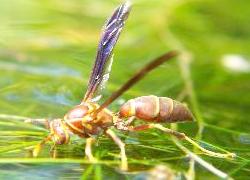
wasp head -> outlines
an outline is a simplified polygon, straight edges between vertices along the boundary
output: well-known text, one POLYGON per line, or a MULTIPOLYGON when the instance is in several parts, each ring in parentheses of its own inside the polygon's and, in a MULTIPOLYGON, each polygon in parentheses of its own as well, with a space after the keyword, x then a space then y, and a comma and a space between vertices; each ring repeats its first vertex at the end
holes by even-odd
POLYGON ((51 140, 56 144, 60 145, 61 144, 66 144, 68 143, 70 139, 70 135, 67 127, 64 122, 60 119, 54 119, 54 120, 50 122, 50 130, 51 132, 50 137, 51 135, 51 140))

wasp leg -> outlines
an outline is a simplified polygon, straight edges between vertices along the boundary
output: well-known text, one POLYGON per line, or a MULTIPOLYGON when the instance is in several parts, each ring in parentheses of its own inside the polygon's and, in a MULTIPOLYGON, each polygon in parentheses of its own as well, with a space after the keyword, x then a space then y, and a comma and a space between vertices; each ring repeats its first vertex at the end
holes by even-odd
POLYGON ((92 146, 95 141, 95 139, 91 137, 87 138, 86 140, 85 153, 89 161, 93 163, 97 161, 92 154, 92 146))
POLYGON ((57 153, 56 144, 52 145, 52 146, 50 150, 50 154, 52 158, 56 158, 57 157, 57 153))
POLYGON ((135 116, 130 117, 125 123, 125 126, 129 126, 135 119, 135 116))
POLYGON ((49 123, 48 119, 35 119, 27 118, 29 119, 25 119, 24 122, 27 123, 37 126, 41 126, 47 129, 49 129, 49 123))
POLYGON ((40 152, 42 148, 47 142, 51 140, 51 136, 49 136, 47 137, 34 147, 33 151, 32 152, 33 157, 37 157, 40 152))
POLYGON ((115 143, 117 144, 120 149, 121 163, 121 169, 125 171, 128 169, 128 165, 127 158, 125 150, 125 145, 115 133, 110 129, 109 128, 106 132, 106 134, 110 136, 115 143))
POLYGON ((4 114, 0 114, 0 118, 15 120, 20 120, 25 122, 26 123, 30 123, 38 126, 42 126, 46 128, 50 127, 49 126, 49 123, 47 119, 34 119, 26 117, 13 115, 4 114))
POLYGON ((116 128, 116 129, 124 131, 128 131, 131 123, 135 120, 135 116, 130 117, 127 121, 123 121, 125 120, 119 118, 115 119, 114 124, 114 125, 116 128))
POLYGON ((132 131, 138 131, 155 128, 160 130, 166 133, 174 136, 180 139, 183 139, 187 141, 195 147, 199 149, 199 150, 207 155, 215 157, 224 158, 234 158, 236 155, 233 153, 227 152, 229 153, 217 153, 206 149, 202 147, 197 143, 183 133, 181 133, 165 127, 160 124, 147 124, 149 125, 145 125, 137 126, 129 129, 132 131))

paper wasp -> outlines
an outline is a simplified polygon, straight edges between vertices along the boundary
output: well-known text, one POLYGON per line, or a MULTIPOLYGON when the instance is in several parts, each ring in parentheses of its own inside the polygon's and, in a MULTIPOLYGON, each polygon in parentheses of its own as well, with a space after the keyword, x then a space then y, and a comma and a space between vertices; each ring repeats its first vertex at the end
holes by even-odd
POLYGON ((171 51, 153 60, 142 68, 123 85, 101 104, 97 103, 101 96, 101 92, 109 77, 112 63, 112 53, 115 45, 127 19, 130 12, 131 7, 129 3, 124 3, 115 10, 104 26, 102 34, 99 43, 95 63, 88 84, 86 93, 81 103, 69 111, 63 118, 55 119, 50 121, 46 119, 27 119, 26 122, 37 124, 41 124, 48 128, 50 132, 46 138, 33 149, 33 156, 37 156, 42 147, 46 142, 51 141, 56 145, 65 144, 69 143, 71 135, 77 135, 86 139, 86 143, 85 154, 90 161, 95 161, 91 151, 91 147, 94 142, 96 135, 104 134, 108 136, 119 146, 121 154, 121 168, 127 170, 127 159, 125 151, 125 145, 111 128, 115 128, 122 131, 140 131, 155 128, 181 139, 185 139, 199 149, 209 155, 224 158, 233 156, 232 153, 221 154, 210 151, 203 148, 184 134, 165 127, 160 123, 171 123, 189 121, 193 121, 193 116, 187 106, 175 100, 165 97, 159 97, 151 95, 139 97, 130 100, 121 106, 119 112, 115 113, 107 108, 111 103, 119 97, 126 91, 140 80, 149 72, 165 62, 179 55, 176 51, 171 51), (136 119, 142 119, 146 124, 134 126, 132 122, 136 119))

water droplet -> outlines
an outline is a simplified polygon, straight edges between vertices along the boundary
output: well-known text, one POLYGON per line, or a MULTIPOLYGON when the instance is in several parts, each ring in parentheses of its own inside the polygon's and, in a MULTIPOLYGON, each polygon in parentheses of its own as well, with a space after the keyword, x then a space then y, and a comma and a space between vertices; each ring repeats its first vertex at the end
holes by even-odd
POLYGON ((221 61, 222 61, 223 66, 227 68, 229 70, 236 72, 242 72, 246 73, 250 72, 250 64, 249 60, 248 60, 242 56, 237 54, 228 54, 223 56, 221 61))

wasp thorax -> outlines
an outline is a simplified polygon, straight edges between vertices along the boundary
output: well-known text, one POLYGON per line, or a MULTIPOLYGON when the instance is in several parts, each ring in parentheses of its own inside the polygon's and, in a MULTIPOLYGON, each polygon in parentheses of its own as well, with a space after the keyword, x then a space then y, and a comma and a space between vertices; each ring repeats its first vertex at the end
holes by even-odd
POLYGON ((73 119, 77 119, 82 118, 89 113, 89 108, 86 104, 83 104, 76 106, 72 109, 65 115, 64 119, 68 120, 73 119))
POLYGON ((93 103, 83 103, 77 106, 76 106, 67 113, 64 117, 64 121, 67 126, 71 132, 78 135, 82 137, 88 137, 88 135, 85 130, 86 130, 86 128, 90 126, 90 124, 93 120, 92 112, 93 113, 97 107, 98 106, 93 103))

